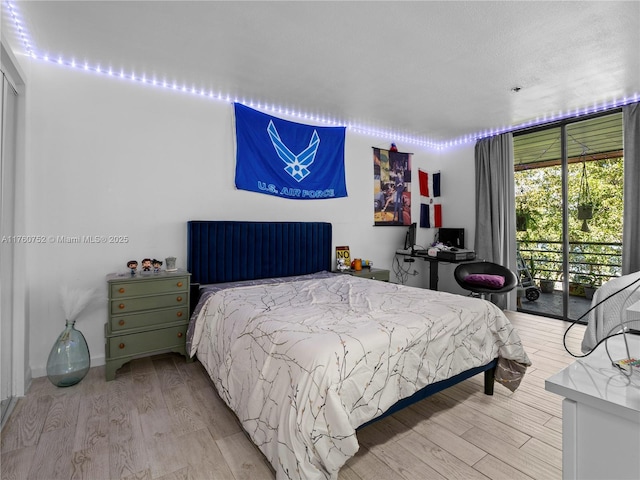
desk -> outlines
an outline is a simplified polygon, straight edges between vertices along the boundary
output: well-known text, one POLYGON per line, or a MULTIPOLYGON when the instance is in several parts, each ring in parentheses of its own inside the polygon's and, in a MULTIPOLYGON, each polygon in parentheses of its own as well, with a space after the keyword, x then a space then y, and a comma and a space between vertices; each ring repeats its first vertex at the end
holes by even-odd
MULTIPOLYGON (((577 361, 545 381, 545 389, 564 397, 562 411, 563 480, 584 479, 640 479, 640 459, 638 455, 640 448, 640 372, 634 372, 631 377, 626 377, 611 365, 603 343, 589 356, 577 361)), ((619 336, 609 340, 609 349, 614 360, 626 358, 623 338, 619 336)), ((640 357, 640 335, 627 335, 631 356, 640 357)))
POLYGON ((468 259, 462 260, 448 260, 426 255, 419 255, 406 250, 397 250, 396 255, 407 257, 422 259, 430 263, 429 270, 429 289, 434 290, 438 290, 438 275, 439 263, 466 263, 479 261, 475 259, 469 260, 468 259))

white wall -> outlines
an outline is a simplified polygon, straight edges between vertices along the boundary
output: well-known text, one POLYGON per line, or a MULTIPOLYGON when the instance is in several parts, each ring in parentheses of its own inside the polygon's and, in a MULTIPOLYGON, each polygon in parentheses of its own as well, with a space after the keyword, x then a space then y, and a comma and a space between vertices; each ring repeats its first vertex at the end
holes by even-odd
MULTIPOLYGON (((233 108, 228 104, 47 64, 35 63, 27 65, 28 111, 25 203, 26 207, 25 234, 50 236, 128 236, 127 243, 76 244, 57 241, 25 246, 30 330, 30 363, 34 377, 45 375, 46 356, 65 323, 58 292, 59 284, 97 289, 101 297, 78 320, 77 327, 87 338, 94 366, 104 363, 104 324, 107 318, 105 274, 124 269, 128 259, 178 257, 178 266, 186 266, 186 222, 191 219, 301 221, 327 221, 333 224, 334 245, 349 244, 353 256, 370 259, 377 268, 392 268, 394 250, 404 244, 405 227, 373 227, 373 185, 372 146, 386 148, 393 139, 381 140, 347 132, 346 155, 347 198, 299 202, 234 189, 234 157, 233 108)), ((465 227, 468 238, 473 239, 473 147, 445 153, 424 152, 410 145, 397 144, 401 151, 414 151, 413 170, 417 191, 417 168, 442 171, 444 226, 465 227)), ((409 285, 428 286, 427 266, 416 265, 420 274, 409 281, 409 285)), ((445 266, 441 270, 441 289, 457 288, 445 266)), ((432 242, 433 230, 419 229, 418 243, 432 242)), ((412 216, 419 221, 419 203, 414 195, 412 216)))
MULTIPOLYGON (((465 248, 474 249, 475 219, 475 183, 474 144, 437 153, 435 157, 431 156, 425 159, 419 158, 417 164, 414 168, 421 168, 428 171, 441 171, 441 182, 442 226, 449 228, 465 228, 465 248)), ((455 281, 453 274, 456 264, 439 263, 439 275, 438 290, 467 294, 455 281)), ((434 241, 435 230, 418 228, 418 244, 426 245, 434 241)), ((416 191, 413 195, 413 203, 417 203, 416 191)), ((428 279, 428 269, 424 274, 425 279, 428 279)), ((428 203, 428 199, 422 197, 423 203, 428 203)), ((419 221, 419 209, 416 214, 419 221)))

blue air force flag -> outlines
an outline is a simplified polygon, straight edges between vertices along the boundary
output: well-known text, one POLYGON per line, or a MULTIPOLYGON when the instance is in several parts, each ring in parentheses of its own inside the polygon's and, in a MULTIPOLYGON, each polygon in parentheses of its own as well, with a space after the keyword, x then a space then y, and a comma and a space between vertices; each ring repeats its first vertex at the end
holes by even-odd
POLYGON ((235 102, 236 142, 236 171, 235 182, 237 188, 291 199, 314 199, 347 197, 345 178, 344 159, 345 127, 322 127, 300 124, 273 117, 235 102))

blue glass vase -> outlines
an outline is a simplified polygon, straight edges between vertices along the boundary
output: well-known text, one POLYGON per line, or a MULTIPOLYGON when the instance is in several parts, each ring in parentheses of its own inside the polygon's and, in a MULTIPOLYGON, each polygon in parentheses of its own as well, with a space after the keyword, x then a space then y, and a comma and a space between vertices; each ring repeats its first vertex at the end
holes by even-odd
POLYGON ((82 333, 74 328, 75 321, 67 321, 64 331, 60 334, 52 348, 47 361, 47 375, 50 381, 55 385, 59 387, 66 387, 74 385, 80 382, 86 375, 90 368, 90 358, 89 349, 85 338, 82 333))

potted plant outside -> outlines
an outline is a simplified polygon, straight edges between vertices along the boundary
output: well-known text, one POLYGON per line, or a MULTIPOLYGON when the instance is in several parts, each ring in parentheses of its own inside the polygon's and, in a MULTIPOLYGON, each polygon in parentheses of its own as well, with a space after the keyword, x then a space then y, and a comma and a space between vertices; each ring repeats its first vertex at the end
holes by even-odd
POLYGON ((535 228, 537 224, 535 216, 535 212, 530 209, 526 206, 519 206, 516 211, 516 231, 526 231, 530 228, 535 228))
POLYGON ((593 204, 589 202, 589 203, 578 204, 578 219, 581 220, 585 220, 592 219, 593 217, 593 204))
POLYGON ((556 281, 554 277, 555 272, 542 270, 538 273, 540 273, 540 288, 541 292, 546 293, 553 293, 555 286, 556 281))
POLYGON ((534 217, 532 209, 528 203, 528 199, 522 187, 519 192, 515 191, 516 223, 516 231, 526 231, 530 228, 534 228, 536 223, 534 217))
POLYGON ((529 226, 530 214, 527 212, 520 210, 516 211, 516 231, 527 231, 529 226))
POLYGON ((576 281, 570 281, 569 284, 569 295, 574 296, 584 296, 584 288, 582 284, 576 281))
POLYGON ((591 300, 595 292, 598 287, 596 284, 596 277, 593 275, 582 275, 579 280, 582 284, 585 298, 591 300))
POLYGON ((583 159, 583 167, 580 185, 577 209, 577 214, 578 220, 582 220, 581 230, 585 232, 589 232, 587 221, 588 220, 593 218, 593 204, 591 198, 586 166, 585 155, 584 151, 582 155, 583 159))
POLYGON ((584 288, 585 298, 589 300, 592 300, 594 295, 597 288, 595 285, 585 285, 584 288))

